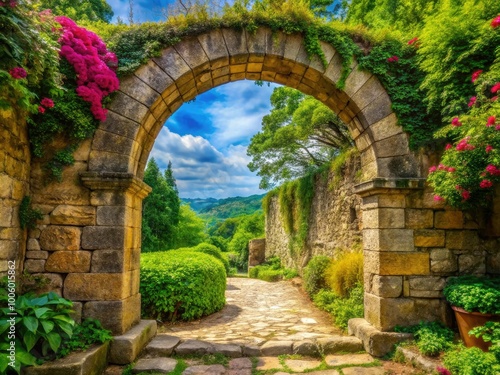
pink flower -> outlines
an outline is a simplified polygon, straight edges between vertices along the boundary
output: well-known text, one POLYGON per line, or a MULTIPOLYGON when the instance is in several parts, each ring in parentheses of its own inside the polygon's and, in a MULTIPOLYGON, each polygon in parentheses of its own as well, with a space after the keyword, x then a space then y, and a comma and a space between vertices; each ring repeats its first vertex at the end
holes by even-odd
POLYGON ((10 70, 9 73, 14 79, 21 79, 26 77, 27 75, 27 74, 26 70, 21 67, 15 67, 10 70))
POLYGON ((47 98, 43 98, 41 101, 41 105, 45 107, 46 108, 52 108, 54 107, 54 103, 52 99, 47 98))
POLYGON ((468 107, 471 107, 475 105, 476 103, 477 98, 478 97, 474 96, 470 98, 468 105, 468 107))
POLYGON ((439 170, 446 170, 447 168, 445 165, 441 164, 439 164, 438 167, 439 170))
POLYGON ((450 371, 447 369, 443 367, 439 366, 435 368, 437 369, 436 370, 439 374, 440 375, 452 375, 450 371))
POLYGON ((411 38, 413 39, 409 40, 407 44, 410 45, 414 45, 414 44, 416 45, 418 41, 419 38, 418 37, 414 37, 416 38, 411 38))
POLYGON ((431 166, 429 169, 429 173, 434 173, 437 169, 437 167, 435 166, 431 166))
POLYGON ((500 15, 498 16, 492 20, 491 25, 494 28, 498 27, 499 25, 500 27, 500 15))
POLYGON ((452 173, 456 171, 457 170, 453 167, 450 167, 446 170, 450 173, 452 173))
POLYGON ((448 143, 445 147, 445 150, 449 150, 453 148, 452 144, 448 143))
POLYGON ((444 200, 443 197, 442 197, 438 195, 434 195, 433 199, 435 200, 433 201, 442 201, 444 200))
POLYGON ((45 113, 45 108, 41 106, 38 107, 38 112, 42 114, 45 113))
POLYGON ((489 180, 488 180, 485 179, 480 182, 480 188, 486 189, 491 187, 493 186, 493 182, 489 180))
POLYGON ((470 195, 471 196, 469 191, 465 190, 463 190, 461 196, 462 194, 462 198, 465 200, 466 200, 470 199, 470 195))
POLYGON ((500 176, 500 171, 495 165, 489 164, 486 168, 486 172, 493 176, 500 176))
POLYGON ((494 125, 495 125, 496 120, 495 116, 490 116, 487 121, 486 127, 490 127, 494 125))
POLYGON ((487 145, 485 149, 486 153, 490 153, 493 149, 494 148, 490 145, 487 145))
POLYGON ((500 90, 500 82, 498 82, 491 88, 491 92, 494 93, 495 93, 500 90))
POLYGON ((399 57, 394 55, 394 56, 391 57, 387 59, 387 62, 395 62, 399 61, 399 57))
POLYGON ((3 0, 0 0, 0 7, 4 7, 9 6, 12 8, 16 7, 17 5, 17 1, 13 0, 9 1, 8 5, 7 2, 3 0))
POLYGON ((491 98, 490 101, 493 102, 497 100, 498 98, 498 96, 495 96, 491 98))
POLYGON ((462 126, 462 123, 460 122, 458 117, 454 117, 452 120, 451 124, 456 127, 462 126))
POLYGON ((474 150, 475 148, 475 146, 470 144, 468 144, 469 137, 467 137, 463 139, 457 144, 456 149, 458 151, 467 151, 474 150))
POLYGON ((483 71, 484 70, 478 70, 474 72, 473 73, 471 79, 472 82, 475 82, 479 77, 483 71))

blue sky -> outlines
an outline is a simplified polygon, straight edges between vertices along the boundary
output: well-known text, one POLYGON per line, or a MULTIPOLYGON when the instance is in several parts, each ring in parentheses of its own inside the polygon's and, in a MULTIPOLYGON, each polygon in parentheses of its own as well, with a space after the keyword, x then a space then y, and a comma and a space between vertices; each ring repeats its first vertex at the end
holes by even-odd
MULTIPOLYGON (((169 118, 157 138, 150 156, 155 158, 161 169, 166 168, 171 159, 180 195, 185 198, 222 198, 234 196, 246 196, 265 193, 258 186, 260 178, 248 170, 247 165, 251 160, 246 154, 250 138, 260 130, 262 117, 270 111, 269 98, 275 85, 259 87, 251 81, 238 81, 218 87, 196 97, 195 101, 186 103, 169 118)), ((161 19, 160 8, 167 6, 168 0, 134 0, 134 22, 142 22, 161 19)), ((128 23, 129 0, 108 0, 115 14, 114 21, 119 17, 128 23)))

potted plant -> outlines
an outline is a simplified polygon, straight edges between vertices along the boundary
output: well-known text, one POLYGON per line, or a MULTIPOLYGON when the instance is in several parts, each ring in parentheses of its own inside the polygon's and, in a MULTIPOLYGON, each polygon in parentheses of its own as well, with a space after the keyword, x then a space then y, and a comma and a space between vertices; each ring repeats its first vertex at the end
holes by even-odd
POLYGON ((481 277, 470 275, 456 277, 450 277, 444 290, 444 295, 454 311, 461 337, 467 347, 476 346, 486 351, 490 344, 483 341, 483 339, 469 335, 469 331, 478 326, 482 326, 491 321, 496 322, 500 322, 500 278, 481 277))

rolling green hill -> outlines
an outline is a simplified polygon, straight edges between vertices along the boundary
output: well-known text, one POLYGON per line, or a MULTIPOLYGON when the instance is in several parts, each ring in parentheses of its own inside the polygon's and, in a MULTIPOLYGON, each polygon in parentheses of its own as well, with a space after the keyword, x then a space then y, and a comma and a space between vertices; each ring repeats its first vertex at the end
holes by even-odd
POLYGON ((183 198, 181 199, 183 203, 189 203, 194 211, 203 216, 218 219, 224 219, 253 213, 262 209, 262 199, 265 194, 260 195, 254 195, 247 197, 233 197, 222 199, 207 198, 207 199, 196 199, 183 198))

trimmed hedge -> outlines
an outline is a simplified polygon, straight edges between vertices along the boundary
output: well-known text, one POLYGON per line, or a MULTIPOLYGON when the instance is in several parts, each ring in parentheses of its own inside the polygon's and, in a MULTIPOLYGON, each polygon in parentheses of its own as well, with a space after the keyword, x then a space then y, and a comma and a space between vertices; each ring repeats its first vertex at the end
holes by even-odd
POLYGON ((217 246, 205 242, 197 245, 193 247, 187 247, 176 249, 176 251, 180 251, 201 252, 210 255, 219 260, 223 265, 226 271, 226 275, 230 275, 230 267, 229 262, 227 258, 217 246))
POLYGON ((141 262, 140 291, 142 298, 142 315, 163 321, 188 320, 193 320, 220 310, 225 304, 226 274, 224 267, 220 261, 215 261, 213 256, 198 252, 182 250, 172 250, 172 251, 149 253, 142 254, 141 262))
POLYGON ((303 277, 304 281, 304 288, 308 294, 311 298, 322 289, 327 288, 325 277, 326 277, 325 273, 331 262, 331 258, 321 255, 319 255, 312 258, 304 269, 304 273, 303 277))

